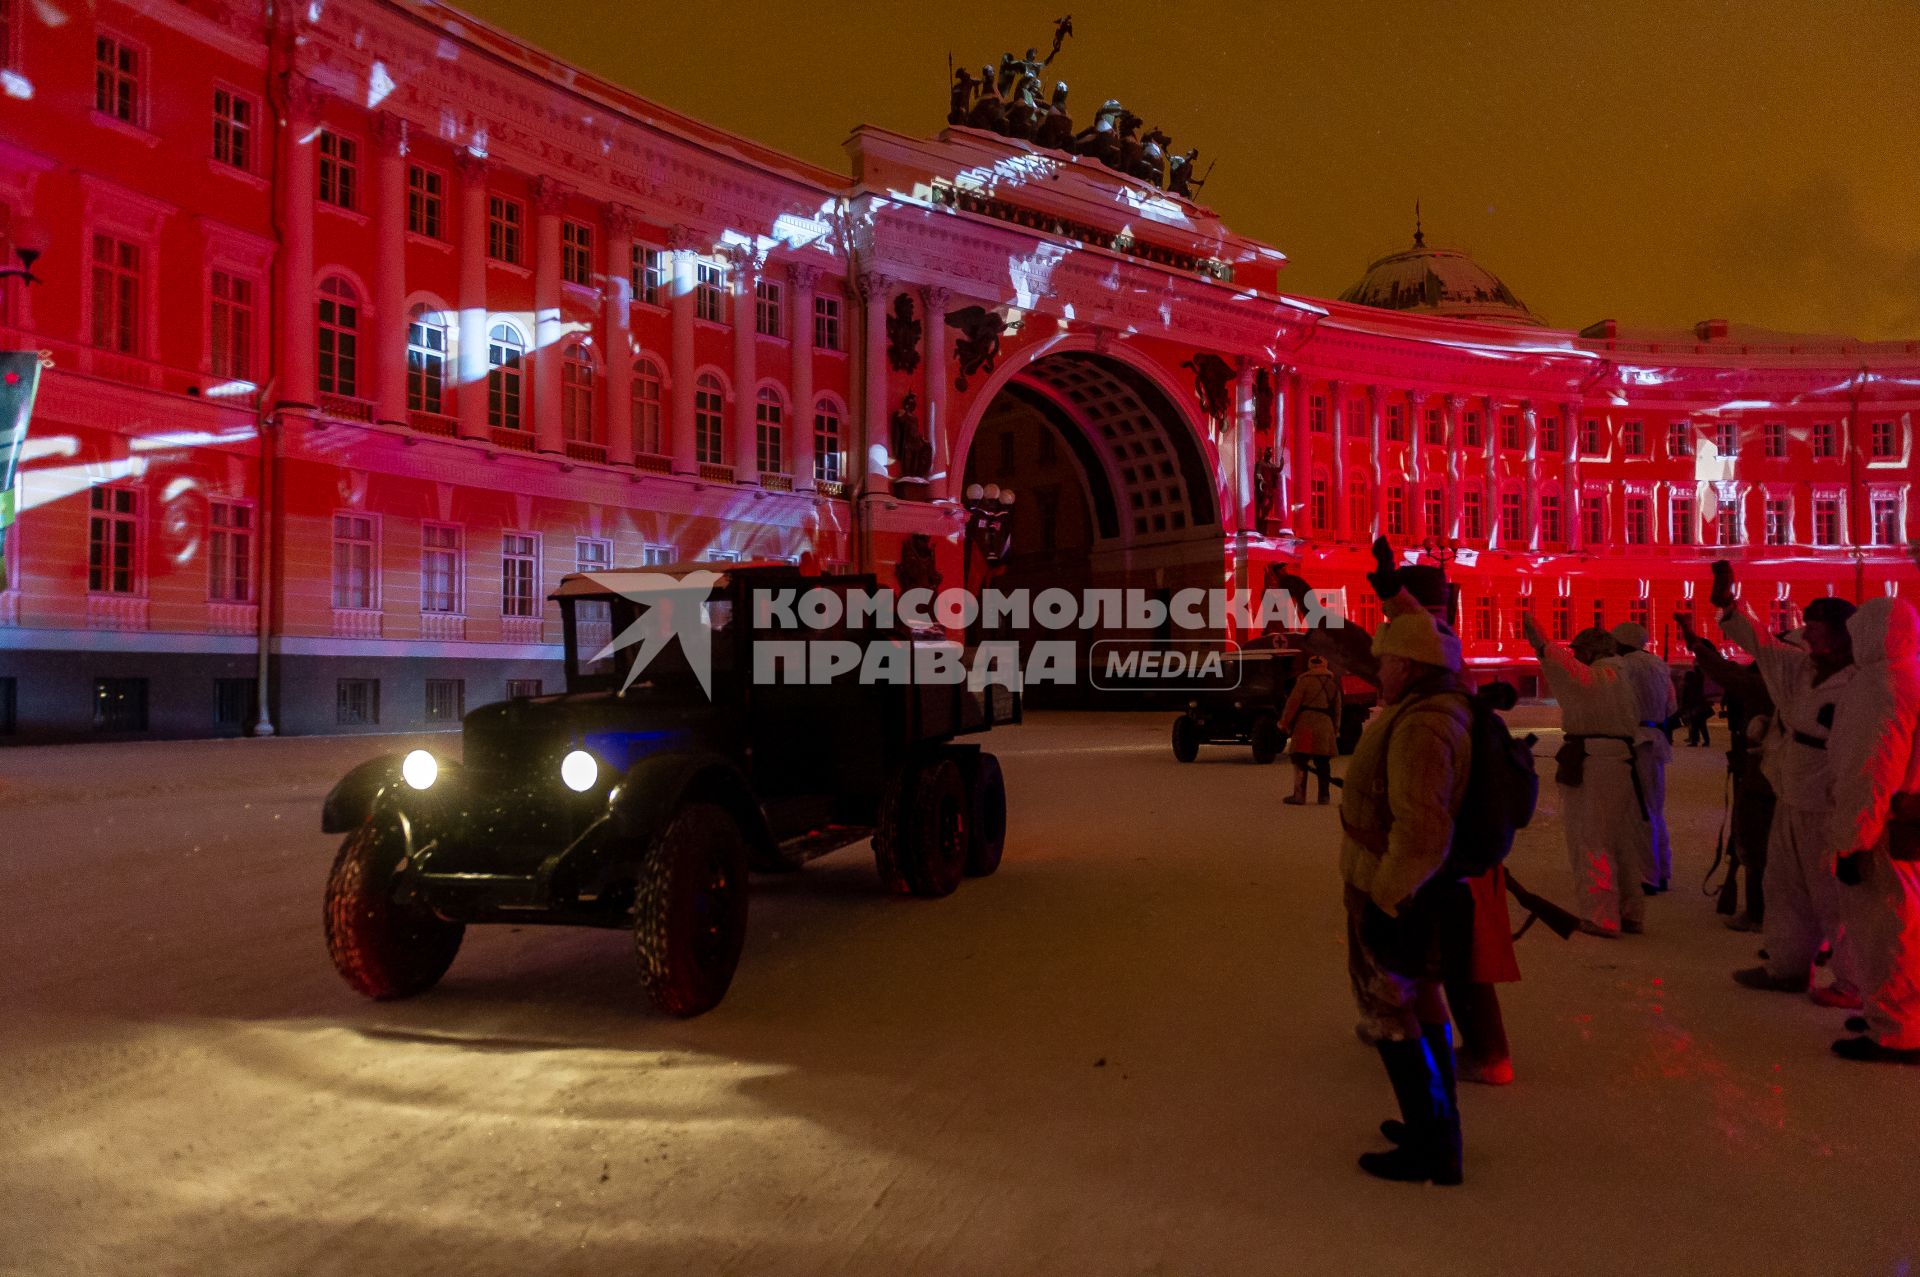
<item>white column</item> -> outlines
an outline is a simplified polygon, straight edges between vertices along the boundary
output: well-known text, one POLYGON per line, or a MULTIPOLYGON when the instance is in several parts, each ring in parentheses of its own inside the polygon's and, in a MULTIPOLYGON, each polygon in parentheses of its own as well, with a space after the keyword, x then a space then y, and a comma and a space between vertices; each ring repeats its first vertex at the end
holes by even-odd
POLYGON ((863 304, 863 390, 857 441, 861 455, 851 469, 865 478, 861 481, 865 490, 889 491, 890 441, 887 434, 890 416, 886 400, 888 382, 885 327, 886 313, 892 282, 888 276, 874 271, 861 274, 857 283, 863 304))
POLYGON ((758 483, 759 477, 757 439, 756 286, 759 266, 750 250, 742 249, 734 253, 731 270, 734 401, 733 424, 734 436, 732 453, 735 478, 739 482, 758 483))
POLYGON ((1496 418, 1496 403, 1490 396, 1483 400, 1482 413, 1484 456, 1484 486, 1482 508, 1488 549, 1500 546, 1502 501, 1498 474, 1499 434, 1496 418))
POLYGON ((789 387, 792 401, 792 419, 789 425, 792 477, 795 491, 813 491, 815 484, 815 448, 814 333, 813 314, 815 290, 821 274, 819 267, 795 264, 787 268, 790 297, 791 330, 789 387))
POLYGON ((279 258, 281 403, 310 406, 317 404, 316 314, 313 223, 317 162, 314 141, 322 95, 312 81, 295 72, 288 79, 288 118, 280 151, 279 209, 283 242, 279 258))
POLYGON ((1335 540, 1346 541, 1351 537, 1351 520, 1345 493, 1346 412, 1344 389, 1338 381, 1327 381, 1325 391, 1331 416, 1332 458, 1329 469, 1329 496, 1335 540))
POLYGON ((1309 416, 1310 406, 1304 375, 1296 368, 1288 372, 1289 398, 1292 406, 1287 464, 1292 475, 1291 492, 1293 505, 1286 518, 1286 525, 1290 530, 1311 531, 1312 527, 1310 515, 1312 440, 1309 416))
POLYGON ((537 178, 533 192, 536 217, 534 285, 536 344, 532 357, 533 389, 533 427, 539 452, 562 453, 565 447, 561 419, 561 252, 560 222, 569 192, 551 177, 537 178))
POLYGON ((376 420, 386 423, 407 423, 407 357, 408 317, 406 312, 405 249, 407 202, 403 122, 389 112, 379 112, 374 115, 372 133, 377 157, 372 215, 376 249, 372 331, 376 345, 372 365, 376 420))
POLYGON ((488 328, 487 287, 488 161, 463 149, 456 159, 460 185, 460 275, 456 342, 457 382, 453 401, 459 416, 459 430, 462 438, 484 439, 490 436, 487 418, 488 328))
POLYGON ((1457 539, 1460 534, 1461 502, 1460 490, 1464 448, 1461 430, 1461 416, 1462 396, 1449 395, 1444 399, 1447 475, 1446 517, 1447 526, 1433 535, 1448 539, 1457 539))
POLYGON ((1384 498, 1383 475, 1384 433, 1383 429, 1384 393, 1378 386, 1370 386, 1367 391, 1370 423, 1371 454, 1369 459, 1371 496, 1370 501, 1371 526, 1368 537, 1369 542, 1380 535, 1383 527, 1383 502, 1384 498))
POLYGON ((1233 528, 1243 534, 1252 531, 1255 523, 1253 482, 1256 435, 1255 365, 1251 359, 1239 360, 1234 391, 1233 427, 1230 453, 1223 449, 1221 465, 1232 467, 1230 489, 1233 501, 1233 528))
POLYGON ((1539 507, 1538 494, 1541 479, 1538 452, 1538 418, 1534 403, 1529 399, 1522 404, 1523 415, 1522 419, 1524 458, 1523 510, 1526 530, 1525 548, 1536 552, 1540 547, 1539 507))
POLYGON ((672 266, 670 375, 671 379, 670 448, 674 473, 691 474, 697 471, 695 439, 695 297, 698 255, 690 228, 675 225, 670 231, 668 244, 672 266))
POLYGON ((1273 421, 1272 442, 1275 466, 1272 514, 1283 534, 1292 532, 1293 466, 1292 458, 1291 415, 1297 398, 1290 371, 1280 365, 1271 365, 1268 371, 1273 393, 1273 421))
POLYGON ((632 292, 632 215, 624 206, 608 205, 604 216, 602 286, 603 314, 601 340, 604 378, 603 436, 610 462, 624 465, 633 462, 635 447, 631 401, 631 386, 634 356, 630 328, 632 292))
POLYGON ((944 477, 934 495, 957 499, 961 494, 963 473, 953 449, 957 441, 951 436, 948 410, 949 388, 945 358, 946 337, 945 316, 951 295, 945 287, 928 286, 919 289, 923 307, 923 361, 925 392, 922 397, 924 423, 933 456, 931 474, 944 477))
POLYGON ((1562 497, 1562 508, 1567 548, 1571 552, 1579 552, 1583 547, 1583 512, 1581 508, 1579 416, 1579 404, 1570 402, 1562 406, 1563 424, 1563 445, 1565 449, 1565 474, 1562 497))

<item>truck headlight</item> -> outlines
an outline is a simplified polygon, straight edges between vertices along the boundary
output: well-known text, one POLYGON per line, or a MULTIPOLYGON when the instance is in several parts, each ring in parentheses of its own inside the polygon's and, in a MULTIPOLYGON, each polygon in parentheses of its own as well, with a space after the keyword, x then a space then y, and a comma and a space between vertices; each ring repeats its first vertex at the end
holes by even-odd
POLYGON ((429 789, 436 782, 438 771, 437 759, 429 752, 422 749, 416 749, 404 757, 401 770, 402 777, 411 788, 421 791, 429 789))
POLYGON ((561 764, 561 779, 573 791, 583 793, 592 788, 598 777, 598 763, 592 755, 582 750, 575 750, 565 756, 561 764))

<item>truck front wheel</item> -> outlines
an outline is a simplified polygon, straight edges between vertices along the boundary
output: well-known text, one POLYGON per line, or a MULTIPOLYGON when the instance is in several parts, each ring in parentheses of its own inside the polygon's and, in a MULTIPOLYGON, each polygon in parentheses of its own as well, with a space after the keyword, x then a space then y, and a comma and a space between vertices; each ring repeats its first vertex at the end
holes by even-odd
POLYGON ((1200 732, 1199 725, 1191 716, 1183 714, 1175 720, 1172 729, 1172 751, 1177 761, 1184 763, 1192 763, 1197 757, 1200 741, 1200 732))
POLYGON ((1271 715, 1262 715, 1254 723, 1250 733, 1250 739, 1253 761, 1261 765, 1271 764, 1277 757, 1285 742, 1276 720, 1271 715))
POLYGON ((1003 773, 997 757, 982 751, 976 758, 971 776, 971 820, 965 869, 966 875, 979 877, 993 874, 1001 863, 1006 833, 1006 797, 1003 773))
POLYGON ((635 889, 634 945, 643 987, 654 1008, 671 1015, 689 1017, 708 1011, 723 999, 736 969, 746 937, 749 849, 734 819, 716 803, 690 803, 675 814, 641 863, 635 889))
POLYGON ((325 931, 328 948, 337 970, 349 985, 371 999, 386 1000, 408 997, 428 990, 445 975, 460 948, 465 926, 444 920, 421 905, 394 899, 394 881, 404 854, 404 843, 393 824, 375 815, 346 837, 331 869, 326 892, 325 931))

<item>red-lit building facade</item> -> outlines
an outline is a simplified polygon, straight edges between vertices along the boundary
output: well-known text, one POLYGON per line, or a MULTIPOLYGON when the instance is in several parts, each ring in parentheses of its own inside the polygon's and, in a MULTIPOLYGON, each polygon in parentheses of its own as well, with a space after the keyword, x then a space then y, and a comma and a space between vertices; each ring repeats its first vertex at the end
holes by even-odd
POLYGON ((49 352, 0 580, 0 727, 13 739, 401 729, 456 720, 463 708, 559 681, 558 619, 545 594, 573 569, 697 558, 812 557, 891 575, 906 537, 927 535, 949 584, 962 579, 962 489, 971 478, 1015 486, 1015 578, 1151 588, 1256 584, 1279 562, 1330 588, 1357 583, 1375 531, 1454 559, 1470 653, 1484 669, 1518 663, 1521 609, 1561 632, 1635 617, 1654 631, 1691 597, 1709 556, 1741 559, 1745 594, 1783 627, 1809 597, 1911 588, 1908 493, 1920 345, 1800 338, 1711 324, 1678 335, 1547 328, 1470 258, 1421 246, 1383 259, 1339 302, 1287 295, 1280 252, 1233 234, 1210 211, 1094 165, 965 128, 929 140, 856 130, 849 174, 817 169, 643 101, 437 4, 326 0, 272 17, 257 3, 104 0, 89 11, 0 0, 0 218, 49 232, 37 286, 6 286, 3 345, 49 352), (910 392, 933 455, 926 484, 901 474, 894 421, 910 392))

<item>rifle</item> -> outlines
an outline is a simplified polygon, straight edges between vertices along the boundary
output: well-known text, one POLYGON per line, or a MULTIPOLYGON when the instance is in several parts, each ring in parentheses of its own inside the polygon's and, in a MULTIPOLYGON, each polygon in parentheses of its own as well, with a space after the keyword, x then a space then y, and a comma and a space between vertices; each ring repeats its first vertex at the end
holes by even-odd
POLYGON ((1520 940, 1536 921, 1543 922, 1563 940, 1568 939, 1579 929, 1580 921, 1577 916, 1546 899, 1524 888, 1509 872, 1506 879, 1507 891, 1528 913, 1527 919, 1514 934, 1514 940, 1520 940))

